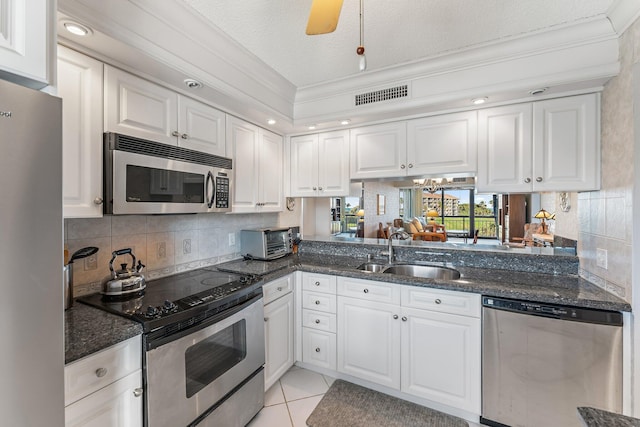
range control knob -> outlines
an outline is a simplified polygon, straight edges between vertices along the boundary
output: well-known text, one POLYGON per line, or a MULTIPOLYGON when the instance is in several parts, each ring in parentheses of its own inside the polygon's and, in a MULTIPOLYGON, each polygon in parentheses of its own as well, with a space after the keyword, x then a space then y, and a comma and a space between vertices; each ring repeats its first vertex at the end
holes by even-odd
POLYGON ((152 306, 148 306, 146 311, 145 316, 151 318, 156 316, 160 313, 159 312, 157 308, 152 306))
POLYGON ((165 300, 163 304, 163 309, 164 311, 169 312, 173 311, 178 307, 174 303, 168 300, 165 300))
POLYGON ((249 281, 249 277, 247 276, 241 276, 239 280, 240 282, 244 284, 248 282, 249 281))

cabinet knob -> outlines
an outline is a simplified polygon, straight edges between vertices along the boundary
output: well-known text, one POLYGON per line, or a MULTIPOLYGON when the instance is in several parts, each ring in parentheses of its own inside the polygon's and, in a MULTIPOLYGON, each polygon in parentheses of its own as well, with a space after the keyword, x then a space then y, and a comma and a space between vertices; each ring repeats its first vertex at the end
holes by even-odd
POLYGON ((315 352, 319 353, 320 352, 320 348, 316 348, 315 351, 315 352))
POLYGON ((98 378, 102 378, 103 377, 107 374, 108 370, 105 368, 98 368, 95 372, 95 373, 98 378))
POLYGON ((264 317, 264 322, 268 322, 269 318, 268 317, 264 317))
POLYGON ((316 281, 315 284, 316 286, 320 286, 320 282, 318 281, 316 281))
POLYGON ((407 317, 405 316, 403 316, 402 319, 402 321, 407 321, 407 317))
POLYGON ((405 169, 405 165, 403 163, 400 167, 401 169, 405 169))
POLYGON ((319 299, 318 301, 317 299, 315 302, 316 305, 319 305, 320 303, 319 299))
POLYGON ((184 133, 186 134, 182 134, 181 137, 181 138, 186 140, 187 139, 189 138, 188 134, 184 133))
POLYGON ((94 202, 95 205, 101 205, 103 203, 103 199, 100 197, 96 197, 93 202, 94 202))
POLYGON ((365 288, 363 291, 364 293, 368 293, 369 291, 369 290, 365 288))
POLYGON ((282 291, 282 287, 277 287, 277 291, 280 291, 278 292, 282 291))
POLYGON ((323 191, 323 188, 321 187, 318 188, 319 191, 323 191))
POLYGON ((408 168, 413 168, 413 164, 410 163, 408 166, 408 168))
POLYGON ((441 304, 441 300, 440 299, 436 299, 435 302, 435 304, 441 304))
POLYGON ((543 178, 541 177, 537 177, 536 180, 536 182, 542 182, 543 178))
POLYGON ((317 324, 321 323, 320 322, 320 319, 316 319, 315 322, 317 324))
POLYGON ((174 137, 176 137, 180 136, 180 133, 178 131, 174 131, 170 134, 174 137))
POLYGON ((397 319, 400 317, 397 315, 393 315, 393 319, 397 319))
POLYGON ((317 187, 315 187, 311 188, 315 191, 317 190, 317 187))
POLYGON ((531 182, 531 178, 528 177, 524 179, 525 184, 526 183, 530 183, 531 182))
POLYGON ((141 388, 137 388, 133 390, 133 395, 136 397, 140 397, 143 393, 143 389, 141 388))

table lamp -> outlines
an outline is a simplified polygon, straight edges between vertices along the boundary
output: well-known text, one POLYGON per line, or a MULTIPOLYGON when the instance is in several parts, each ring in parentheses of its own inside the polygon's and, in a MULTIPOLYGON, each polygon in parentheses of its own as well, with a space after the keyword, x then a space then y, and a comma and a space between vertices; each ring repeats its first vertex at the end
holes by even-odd
POLYGON ((430 209, 427 213, 428 222, 430 223, 434 223, 435 225, 435 218, 439 217, 439 216, 438 212, 434 209, 430 209))
POLYGON ((547 225, 545 222, 546 219, 551 219, 551 214, 547 211, 543 209, 540 209, 535 215, 534 217, 541 220, 542 231, 541 234, 547 234, 547 225))
POLYGON ((365 213, 363 209, 359 209, 356 214, 357 217, 359 217, 359 221, 363 221, 363 217, 365 216, 365 213))

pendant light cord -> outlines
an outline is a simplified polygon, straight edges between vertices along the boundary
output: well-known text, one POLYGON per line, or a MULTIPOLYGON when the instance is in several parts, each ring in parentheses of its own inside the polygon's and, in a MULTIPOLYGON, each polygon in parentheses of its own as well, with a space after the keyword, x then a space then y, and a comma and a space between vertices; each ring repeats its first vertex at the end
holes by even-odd
POLYGON ((363 43, 364 37, 364 33, 363 14, 363 6, 364 0, 360 0, 360 46, 364 46, 363 43))

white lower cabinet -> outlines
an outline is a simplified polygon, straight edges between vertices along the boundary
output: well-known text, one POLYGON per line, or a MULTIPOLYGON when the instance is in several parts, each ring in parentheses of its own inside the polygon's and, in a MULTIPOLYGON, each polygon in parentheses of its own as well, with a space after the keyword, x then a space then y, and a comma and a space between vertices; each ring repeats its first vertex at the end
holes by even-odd
POLYGON ((142 355, 140 336, 136 336, 92 355, 69 364, 65 366, 65 426, 118 427, 141 427, 143 422, 142 414, 143 400, 141 361, 142 355))
POLYGON ((301 318, 302 362, 322 368, 336 370, 336 276, 311 273, 302 273, 301 318))
POLYGON ((280 279, 265 285, 265 288, 274 288, 276 293, 279 288, 281 293, 287 289, 289 290, 282 296, 276 294, 278 298, 264 305, 265 335, 265 390, 269 389, 294 363, 294 298, 289 285, 292 275, 290 275, 282 280, 280 279))

